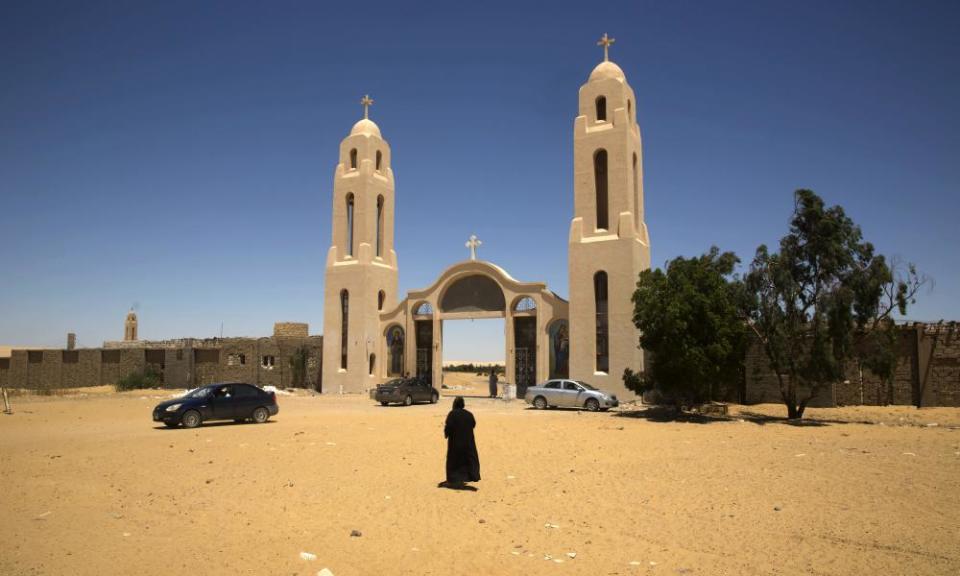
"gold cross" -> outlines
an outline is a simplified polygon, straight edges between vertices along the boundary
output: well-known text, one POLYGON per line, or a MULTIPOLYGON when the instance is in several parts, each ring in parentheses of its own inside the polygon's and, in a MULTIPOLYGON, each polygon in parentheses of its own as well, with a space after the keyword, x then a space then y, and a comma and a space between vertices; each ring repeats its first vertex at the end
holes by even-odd
POLYGON ((598 41, 597 46, 603 46, 604 50, 604 61, 608 61, 608 52, 609 46, 615 42, 615 38, 608 37, 607 33, 604 33, 603 37, 598 41))
POLYGON ((364 108, 364 119, 368 119, 368 111, 369 107, 375 102, 366 94, 360 101, 364 108))

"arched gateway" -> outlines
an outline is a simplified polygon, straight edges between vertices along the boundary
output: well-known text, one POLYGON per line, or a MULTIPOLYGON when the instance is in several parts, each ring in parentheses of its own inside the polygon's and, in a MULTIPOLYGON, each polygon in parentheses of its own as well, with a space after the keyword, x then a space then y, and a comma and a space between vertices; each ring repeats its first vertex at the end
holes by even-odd
POLYGON ((379 378, 387 378, 405 373, 439 375, 442 369, 443 320, 458 319, 505 318, 505 343, 506 381, 517 384, 520 392, 527 386, 551 377, 566 376, 568 369, 566 364, 568 303, 547 288, 545 283, 517 281, 501 268, 489 262, 470 260, 450 266, 428 288, 412 291, 394 308, 380 313, 381 336, 377 356, 389 359, 380 365, 379 378))

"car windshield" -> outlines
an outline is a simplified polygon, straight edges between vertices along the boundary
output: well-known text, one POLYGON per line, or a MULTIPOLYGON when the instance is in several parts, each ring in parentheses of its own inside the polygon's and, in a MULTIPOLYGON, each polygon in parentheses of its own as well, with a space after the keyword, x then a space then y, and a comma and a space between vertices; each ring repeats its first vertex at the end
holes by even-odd
POLYGON ((185 397, 190 398, 203 398, 209 396, 211 393, 211 389, 206 387, 202 387, 204 388, 199 388, 192 391, 186 394, 185 397))
POLYGON ((389 381, 385 383, 385 385, 390 386, 394 386, 399 385, 403 383, 403 379, 397 378, 389 381))
POLYGON ((582 381, 577 381, 577 383, 583 387, 588 390, 598 390, 598 389, 587 383, 582 381))

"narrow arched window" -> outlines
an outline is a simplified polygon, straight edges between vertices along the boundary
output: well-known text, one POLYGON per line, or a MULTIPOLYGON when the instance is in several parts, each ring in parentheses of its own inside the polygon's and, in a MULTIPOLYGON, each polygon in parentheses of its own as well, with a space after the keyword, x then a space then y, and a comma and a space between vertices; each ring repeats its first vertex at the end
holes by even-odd
POLYGON ((596 115, 597 121, 606 121, 606 98, 603 96, 598 96, 595 101, 596 107, 596 115))
POLYGON ((376 169, 377 171, 381 171, 382 161, 382 152, 378 150, 376 153, 376 169))
POLYGON ((353 249, 354 239, 354 196, 352 193, 348 193, 346 200, 346 254, 352 256, 354 253, 353 249))
POLYGON ((341 314, 341 354, 340 367, 343 371, 347 369, 348 332, 349 306, 349 292, 345 289, 340 292, 341 314))
POLYGON ((383 251, 383 229, 384 197, 379 194, 377 201, 377 214, 376 237, 376 256, 381 258, 383 251))
POLYGON ((609 336, 608 313, 608 289, 607 274, 603 271, 599 271, 594 276, 596 335, 596 372, 609 372, 609 336))
POLYGON ((601 148, 595 153, 594 158, 595 187, 596 197, 596 228, 605 230, 609 228, 608 211, 608 187, 607 164, 607 152, 601 148))
POLYGON ((627 104, 628 104, 627 109, 628 107, 628 119, 632 119, 632 104, 631 100, 628 99, 627 104))
POLYGON ((639 188, 638 157, 636 153, 634 153, 632 159, 633 192, 634 200, 633 202, 634 206, 634 216, 637 227, 639 228, 640 209, 639 188))
POLYGON ((375 354, 371 353, 369 357, 369 375, 374 375, 375 365, 375 358, 376 360, 375 354))
POLYGON ((350 168, 352 169, 356 169, 357 167, 357 149, 353 148, 355 149, 351 149, 350 154, 350 168))
POLYGON ((385 292, 381 289, 378 294, 378 311, 382 311, 384 303, 385 299, 385 292))

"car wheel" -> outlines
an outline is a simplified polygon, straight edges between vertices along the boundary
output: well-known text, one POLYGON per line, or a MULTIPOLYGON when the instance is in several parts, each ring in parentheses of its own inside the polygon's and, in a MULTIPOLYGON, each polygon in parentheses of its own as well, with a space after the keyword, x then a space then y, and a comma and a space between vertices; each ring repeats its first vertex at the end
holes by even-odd
POLYGON ((404 399, 404 404, 405 406, 409 406, 413 404, 413 400, 411 395, 407 395, 404 399))
POLYGON ((590 398, 585 401, 584 407, 589 411, 594 412, 599 410, 600 406, 598 400, 594 398, 590 398))
POLYGON ((387 406, 389 403, 386 401, 382 401, 379 403, 383 406, 387 406))
POLYGON ((429 401, 433 404, 435 404, 438 402, 439 396, 437 392, 433 392, 431 396, 431 400, 429 401))
POLYGON ((194 428, 200 426, 202 421, 201 415, 197 411, 193 410, 189 410, 183 415, 181 419, 183 424, 185 428, 194 428))
POLYGON ((533 402, 534 407, 538 409, 542 410, 547 408, 547 403, 544 397, 538 395, 533 402))
POLYGON ((178 423, 172 422, 164 422, 164 425, 169 428, 176 428, 178 427, 178 423))
POLYGON ((269 417, 269 413, 267 409, 263 407, 258 407, 253 411, 252 416, 253 422, 262 424, 266 422, 269 417))

